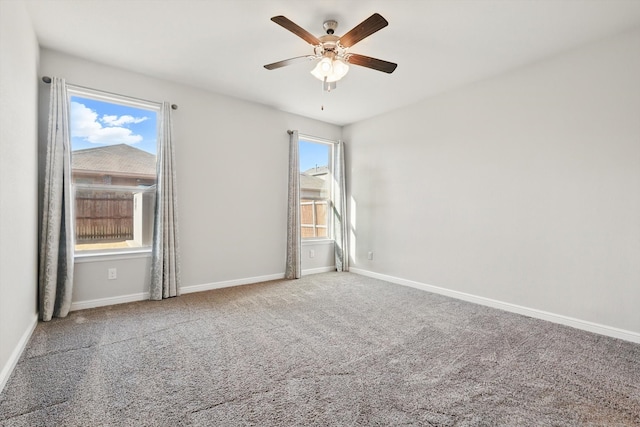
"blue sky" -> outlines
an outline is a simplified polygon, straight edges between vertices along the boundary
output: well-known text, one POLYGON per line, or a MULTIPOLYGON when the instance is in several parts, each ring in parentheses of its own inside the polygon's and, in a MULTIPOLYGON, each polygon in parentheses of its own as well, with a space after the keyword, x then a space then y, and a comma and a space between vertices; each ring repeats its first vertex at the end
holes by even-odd
POLYGON ((70 114, 71 118, 71 136, 72 150, 83 149, 125 143, 142 150, 155 154, 157 150, 157 115, 155 111, 142 109, 85 98, 73 96, 71 100, 70 114))
POLYGON ((329 159, 329 151, 331 147, 326 144, 307 142, 309 141, 300 140, 299 147, 300 167, 300 171, 303 172, 315 166, 327 166, 329 159))

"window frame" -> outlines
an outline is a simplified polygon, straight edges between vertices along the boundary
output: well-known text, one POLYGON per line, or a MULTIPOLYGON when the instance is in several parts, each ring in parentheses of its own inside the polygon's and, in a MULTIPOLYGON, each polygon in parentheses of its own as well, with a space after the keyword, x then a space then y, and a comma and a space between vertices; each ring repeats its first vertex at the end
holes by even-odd
MULTIPOLYGON (((301 237, 301 242, 303 245, 308 244, 313 244, 330 243, 335 241, 333 222, 333 214, 332 216, 334 202, 335 186, 334 174, 335 152, 338 141, 313 136, 299 133, 298 136, 298 144, 302 142, 327 145, 329 149, 329 156, 327 168, 330 182, 328 190, 329 194, 327 198, 327 222, 326 226, 327 232, 327 237, 301 237)), ((300 198, 300 214, 302 214, 302 196, 300 198)), ((302 218, 300 218, 300 232, 302 236, 302 218)), ((302 188, 299 191, 301 196, 302 188)), ((314 199, 317 200, 326 200, 324 199, 314 199)))
MULTIPOLYGON (((156 153, 158 153, 160 148, 160 141, 159 139, 162 116, 162 103, 142 99, 108 92, 81 86, 67 84, 67 97, 68 105, 70 106, 73 98, 77 97, 130 107, 152 111, 156 114, 156 153)), ((82 183, 78 186, 72 181, 71 184, 71 191, 73 195, 72 225, 74 236, 74 258, 80 262, 84 259, 87 261, 93 260, 97 261, 106 259, 144 257, 150 256, 152 249, 152 244, 140 247, 87 249, 81 250, 76 250, 76 217, 75 208, 77 187, 83 187, 87 185, 82 183)), ((113 189, 118 191, 127 190, 132 190, 134 187, 114 185, 113 189)), ((69 140, 71 155, 73 157, 73 148, 71 138, 69 134, 69 140)), ((69 130, 71 130, 71 114, 69 114, 69 130)), ((145 188, 141 187, 140 190, 145 191, 149 191, 149 187, 145 188)), ((150 187, 157 186, 157 171, 156 174, 156 184, 150 187)), ((96 184, 96 189, 101 186, 96 184)))

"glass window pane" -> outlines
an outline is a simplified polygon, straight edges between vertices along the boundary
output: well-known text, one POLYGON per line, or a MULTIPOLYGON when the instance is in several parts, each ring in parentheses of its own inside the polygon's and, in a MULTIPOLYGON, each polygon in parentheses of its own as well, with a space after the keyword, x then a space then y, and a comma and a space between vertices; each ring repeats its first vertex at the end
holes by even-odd
POLYGON ((302 239, 323 238, 330 238, 328 208, 331 196, 331 165, 332 145, 325 143, 301 140, 299 145, 300 165, 301 231, 302 239))
POLYGON ((72 154, 72 180, 75 190, 75 217, 76 251, 103 249, 122 249, 151 246, 156 178, 157 111, 79 96, 71 96, 70 119, 72 154))

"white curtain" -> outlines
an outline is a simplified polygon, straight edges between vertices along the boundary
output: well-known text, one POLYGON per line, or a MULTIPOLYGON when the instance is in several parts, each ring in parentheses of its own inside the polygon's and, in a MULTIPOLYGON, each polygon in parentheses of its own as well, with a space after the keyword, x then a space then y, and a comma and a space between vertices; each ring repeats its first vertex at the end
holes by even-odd
POLYGON ((297 279, 301 277, 301 255, 300 251, 301 241, 300 218, 300 191, 299 148, 298 131, 289 131, 289 160, 288 193, 287 234, 286 263, 285 278, 290 279, 297 279))
POLYGON ((45 165, 44 169, 39 264, 39 316, 44 321, 50 321, 52 316, 63 317, 67 315, 71 306, 74 263, 73 198, 71 182, 71 152, 69 126, 69 104, 65 79, 53 77, 51 81, 48 130, 45 165))
POLYGON ((344 148, 344 142, 340 141, 335 145, 334 168, 334 186, 333 203, 335 251, 335 265, 337 271, 349 271, 348 235, 347 230, 348 223, 346 213, 346 188, 345 171, 344 148))
POLYGON ((171 106, 168 102, 164 102, 161 111, 157 165, 156 203, 153 240, 150 299, 155 300, 178 296, 180 292, 181 283, 180 274, 180 254, 179 249, 176 175, 172 134, 171 106))

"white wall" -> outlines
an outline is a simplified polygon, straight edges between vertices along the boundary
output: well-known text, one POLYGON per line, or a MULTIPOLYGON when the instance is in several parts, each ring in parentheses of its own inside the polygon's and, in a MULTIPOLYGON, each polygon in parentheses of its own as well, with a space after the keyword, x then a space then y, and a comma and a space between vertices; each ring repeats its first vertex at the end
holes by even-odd
POLYGON ((332 271, 335 267, 335 245, 333 240, 322 240, 320 241, 303 241, 301 247, 301 257, 302 275, 318 273, 326 271, 332 271))
MULTIPOLYGON (((288 141, 287 129, 297 129, 302 133, 328 139, 338 139, 342 136, 340 127, 286 113, 264 106, 157 79, 70 56, 46 49, 41 51, 41 74, 66 78, 69 83, 154 101, 169 101, 180 106, 174 115, 174 131, 177 158, 183 282, 184 287, 224 283, 236 283, 246 279, 270 277, 284 274, 286 228, 288 141)), ((77 263, 75 272, 76 276, 73 300, 77 308, 79 302, 148 292, 148 257, 134 260, 121 260, 77 263), (118 268, 118 280, 106 281, 108 267, 118 268)), ((40 127, 46 126, 46 100, 41 105, 40 127)), ((303 257, 303 268, 317 268, 307 266, 303 257)))
POLYGON ((517 70, 345 128, 342 136, 346 143, 354 240, 352 266, 367 271, 479 296, 640 334, 640 65, 640 29, 517 70), (374 261, 367 260, 367 251, 374 251, 374 261))
POLYGON ((0 310, 0 391, 4 385, 37 321, 37 138, 37 86, 38 46, 32 26, 23 3, 0 1, 0 50, 2 57, 0 64, 0 310))

